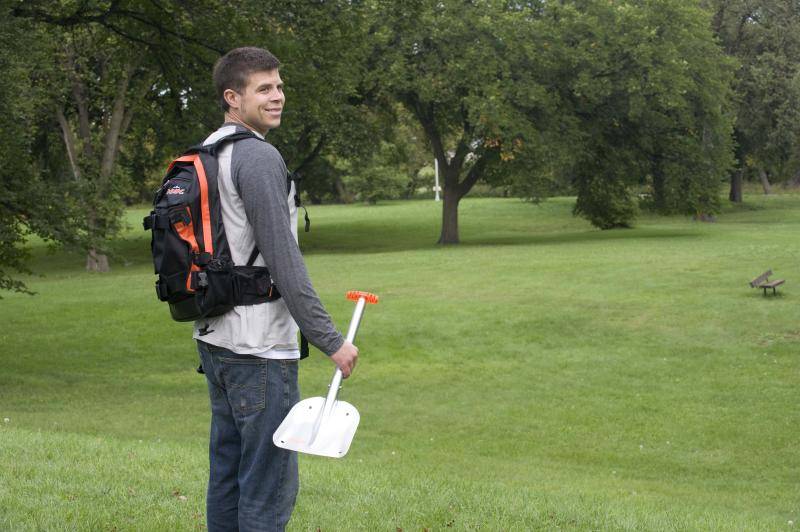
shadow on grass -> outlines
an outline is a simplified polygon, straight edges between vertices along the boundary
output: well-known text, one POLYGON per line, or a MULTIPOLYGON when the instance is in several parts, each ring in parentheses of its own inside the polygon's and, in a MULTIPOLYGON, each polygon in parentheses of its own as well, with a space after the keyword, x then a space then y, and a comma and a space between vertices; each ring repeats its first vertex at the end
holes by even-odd
POLYGON ((649 239, 673 239, 696 238, 701 234, 679 230, 651 229, 635 229, 592 230, 569 232, 528 235, 520 235, 498 236, 464 241, 462 244, 468 246, 494 246, 517 245, 552 245, 573 244, 585 242, 630 241, 649 239))
MULTIPOLYGON (((700 233, 681 230, 647 228, 641 229, 618 229, 605 231, 595 230, 543 233, 501 233, 475 237, 463 236, 460 245, 441 246, 436 243, 438 235, 425 238, 389 230, 381 232, 370 232, 363 227, 355 228, 349 234, 343 226, 337 226, 336 234, 328 233, 322 234, 317 241, 303 243, 303 253, 309 255, 338 254, 361 254, 399 252, 446 248, 450 249, 503 246, 562 245, 598 242, 625 241, 635 241, 645 239, 682 239, 700 237, 700 233)), ((426 233, 430 234, 426 227, 426 233)))
MULTIPOLYGON (((437 243, 439 229, 421 224, 409 231, 409 224, 399 227, 384 223, 361 222, 316 227, 314 235, 301 236, 301 245, 304 255, 372 254, 442 249, 437 243)), ((699 234, 678 229, 646 228, 603 230, 594 229, 563 232, 554 231, 545 233, 513 231, 475 236, 463 235, 461 244, 443 247, 453 251, 483 247, 508 246, 544 246, 621 241, 635 241, 645 239, 675 239, 696 238, 699 234)), ((149 235, 124 237, 113 242, 110 255, 112 270, 117 271, 122 267, 148 267, 152 264, 149 235)), ((82 271, 85 263, 85 255, 74 251, 50 251, 44 246, 37 246, 33 249, 31 267, 35 275, 59 272, 82 271)))

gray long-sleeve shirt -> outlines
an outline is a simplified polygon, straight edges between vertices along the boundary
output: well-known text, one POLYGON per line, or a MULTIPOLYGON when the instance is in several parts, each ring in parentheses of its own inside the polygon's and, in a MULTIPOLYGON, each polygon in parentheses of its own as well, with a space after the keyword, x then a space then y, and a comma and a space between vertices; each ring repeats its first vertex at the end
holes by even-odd
MULTIPOLYGON (((239 306, 224 315, 196 322, 194 338, 244 354, 262 353, 271 349, 284 349, 296 347, 297 325, 311 343, 329 355, 337 351, 344 342, 321 303, 312 285, 297 243, 296 210, 293 200, 294 190, 287 192, 287 169, 279 152, 267 142, 257 139, 243 139, 226 145, 218 152, 219 168, 218 181, 224 226, 234 264, 245 264, 256 244, 260 253, 255 265, 266 265, 282 296, 277 301, 249 306, 239 306)), ((206 144, 245 128, 227 123, 206 140, 206 144)))

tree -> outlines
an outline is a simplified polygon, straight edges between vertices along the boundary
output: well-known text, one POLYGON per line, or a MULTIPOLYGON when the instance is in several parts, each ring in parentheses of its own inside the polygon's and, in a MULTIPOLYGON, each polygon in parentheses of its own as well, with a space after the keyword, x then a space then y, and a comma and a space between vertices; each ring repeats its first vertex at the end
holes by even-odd
POLYGON ((479 179, 512 182, 531 197, 540 197, 570 181, 579 194, 576 212, 603 228, 628 225, 636 211, 631 187, 649 184, 661 212, 713 211, 718 179, 730 162, 730 117, 727 104, 729 71, 707 27, 708 14, 680 0, 598 3, 581 1, 512 3, 488 1, 444 2, 381 3, 375 26, 376 49, 373 61, 382 87, 415 114, 444 173, 444 203, 440 243, 458 243, 458 203, 479 179))
POLYGON ((650 206, 662 213, 706 214, 716 211, 718 185, 731 163, 731 138, 732 116, 730 104, 731 67, 715 44, 708 26, 708 17, 700 9, 680 1, 655 0, 635 3, 575 3, 555 9, 564 40, 557 42, 578 74, 563 87, 552 87, 561 94, 564 111, 577 117, 579 130, 585 133, 576 151, 578 164, 572 171, 578 194, 576 210, 601 227, 628 226, 635 211, 632 188, 644 185, 650 190, 650 206))
POLYGON ((58 173, 47 170, 59 167, 59 158, 48 154, 46 150, 50 134, 48 129, 40 126, 42 117, 51 113, 46 93, 31 87, 30 76, 32 68, 49 57, 49 50, 45 45, 46 37, 29 23, 18 21, 9 16, 10 6, 4 3, 0 8, 0 46, 3 50, 0 60, 0 100, 4 109, 0 116, 0 129, 4 134, 3 148, 0 152, 0 290, 12 290, 30 293, 25 284, 15 277, 15 273, 29 273, 26 263, 29 254, 24 244, 30 235, 36 235, 48 241, 73 242, 73 236, 79 229, 80 223, 76 215, 78 208, 70 194, 70 183, 58 179, 58 173))
MULTIPOLYGON (((283 59, 289 97, 285 126, 269 138, 283 150, 291 169, 310 170, 326 153, 345 152, 352 157, 367 157, 388 120, 371 111, 368 92, 362 84, 364 67, 358 56, 367 44, 356 11, 360 4, 343 1, 306 5, 291 1, 221 3, 201 0, 190 11, 177 1, 99 0, 4 2, 9 27, 24 28, 37 34, 36 44, 44 53, 19 71, 21 86, 40 92, 42 113, 26 115, 30 140, 20 152, 34 151, 34 159, 49 163, 37 167, 24 158, 14 159, 30 173, 60 182, 58 189, 68 194, 73 203, 81 202, 81 209, 67 218, 75 222, 58 237, 87 249, 89 266, 104 269, 106 244, 115 235, 124 198, 133 201, 147 200, 168 159, 218 126, 221 116, 209 77, 214 60, 235 45, 263 45, 283 59)), ((309 176, 319 179, 321 188, 331 176, 309 176)), ((14 203, 13 212, 31 210, 14 203)), ((22 254, 17 245, 6 249, 22 254)))
POLYGON ((737 146, 736 168, 731 172, 729 198, 736 203, 742 200, 742 178, 749 175, 761 181, 765 194, 770 192, 770 182, 790 179, 800 171, 800 152, 797 147, 800 137, 800 7, 797 3, 784 0, 737 0, 733 1, 709 0, 704 5, 712 14, 712 28, 724 47, 725 52, 739 63, 735 81, 737 116, 735 131, 737 146))
MULTIPOLYGON (((223 31, 218 24, 209 24, 219 34, 214 36, 219 55, 236 46, 262 46, 273 52, 282 61, 281 74, 286 84, 287 101, 281 127, 269 133, 268 140, 280 149, 289 169, 303 176, 301 188, 316 202, 346 194, 339 173, 324 157, 334 155, 358 160, 370 157, 375 145, 374 138, 381 138, 391 125, 390 117, 374 104, 370 88, 364 85, 366 70, 363 58, 370 48, 361 4, 342 0, 324 2, 300 3, 290 0, 261 1, 243 0, 231 5, 223 31)), ((157 146, 156 151, 173 154, 217 127, 222 116, 210 79, 210 65, 185 72, 180 78, 165 79, 147 97, 148 105, 140 122, 131 126, 146 136, 149 146, 157 146), (153 118, 168 117, 166 132, 152 130, 153 118)), ((135 161, 149 174, 159 175, 164 155, 135 161)))
POLYGON ((269 140, 281 151, 289 169, 302 176, 302 187, 316 202, 327 196, 347 196, 341 176, 324 157, 333 155, 350 159, 355 163, 369 158, 376 147, 375 139, 384 137, 391 126, 390 118, 374 101, 374 90, 364 83, 367 73, 366 56, 371 51, 364 3, 345 0, 335 0, 323 2, 301 2, 282 0, 266 6, 263 1, 243 1, 236 15, 248 22, 237 38, 239 43, 266 47, 282 61, 281 74, 286 84, 286 104, 281 127, 269 133, 269 140))
POLYGON ((210 61, 202 55, 215 50, 212 37, 195 35, 206 28, 213 17, 224 15, 226 9, 212 4, 196 6, 198 15, 187 14, 179 5, 116 0, 105 2, 97 0, 78 3, 32 1, 17 6, 11 11, 18 21, 29 21, 48 47, 50 60, 31 66, 30 75, 35 86, 48 87, 50 99, 46 102, 56 119, 70 173, 73 192, 80 200, 84 217, 80 232, 73 237, 87 250, 87 271, 107 271, 106 243, 119 229, 123 193, 130 182, 118 162, 124 139, 133 119, 143 104, 147 95, 177 73, 196 70, 198 64, 210 66, 210 61))
POLYGON ((371 62, 376 84, 384 93, 402 103, 419 123, 443 174, 443 206, 442 225, 439 244, 459 243, 458 204, 487 170, 503 158, 510 160, 523 144, 521 131, 527 130, 527 123, 519 120, 508 100, 509 90, 535 91, 539 84, 524 89, 520 83, 510 86, 506 83, 511 69, 509 56, 517 42, 505 42, 500 31, 509 15, 500 2, 468 2, 446 1, 432 3, 419 1, 402 3, 382 2, 378 4, 373 18, 375 47, 371 62))

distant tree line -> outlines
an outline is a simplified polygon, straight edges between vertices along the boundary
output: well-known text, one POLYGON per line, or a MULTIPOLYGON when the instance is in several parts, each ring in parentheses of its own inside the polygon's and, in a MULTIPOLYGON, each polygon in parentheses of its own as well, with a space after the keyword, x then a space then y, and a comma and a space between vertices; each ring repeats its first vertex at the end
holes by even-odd
POLYGON ((756 180, 768 191, 776 182, 800 182, 800 154, 796 142, 800 125, 800 8, 796 2, 772 0, 579 0, 510 2, 497 0, 332 0, 313 2, 290 0, 183 1, 173 0, 0 0, 0 93, 3 148, 0 152, 0 288, 25 290, 13 274, 26 271, 25 234, 85 250, 88 270, 107 270, 108 243, 119 230, 124 205, 149 200, 169 158, 217 128, 221 118, 210 82, 210 69, 217 57, 235 46, 254 45, 270 48, 281 60, 288 99, 282 127, 269 135, 292 169, 302 176, 304 192, 310 202, 364 200, 413 196, 423 176, 428 182, 434 157, 440 169, 444 201, 440 244, 458 243, 458 203, 479 181, 532 201, 565 192, 578 196, 574 212, 602 229, 631 226, 639 209, 704 216, 718 212, 722 187, 728 186, 730 201, 742 201, 742 181, 756 180))

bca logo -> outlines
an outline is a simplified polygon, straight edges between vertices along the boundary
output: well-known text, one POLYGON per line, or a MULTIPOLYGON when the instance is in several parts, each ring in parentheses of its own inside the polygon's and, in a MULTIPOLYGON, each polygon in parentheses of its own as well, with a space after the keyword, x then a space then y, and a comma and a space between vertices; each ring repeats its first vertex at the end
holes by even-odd
POLYGON ((169 195, 181 195, 185 194, 185 189, 179 186, 179 185, 175 185, 173 186, 167 190, 166 194, 169 195))

